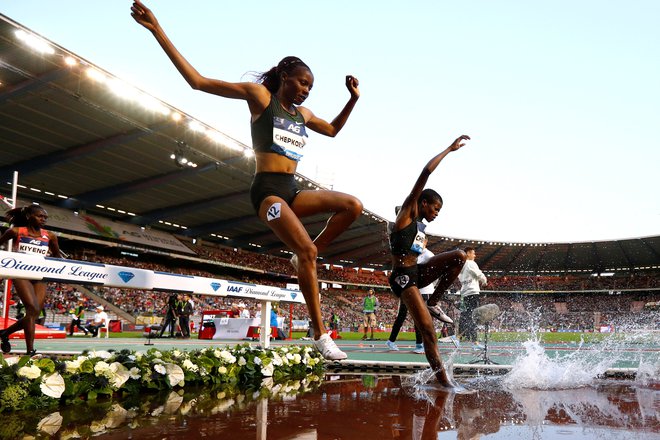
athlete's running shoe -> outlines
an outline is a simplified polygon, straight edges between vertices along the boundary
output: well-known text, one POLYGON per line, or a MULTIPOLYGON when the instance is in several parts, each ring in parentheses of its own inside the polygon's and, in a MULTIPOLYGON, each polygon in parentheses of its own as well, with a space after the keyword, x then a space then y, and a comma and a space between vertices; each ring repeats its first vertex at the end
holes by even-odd
POLYGON ((416 344, 416 346, 414 350, 413 349, 413 353, 420 354, 424 354, 425 352, 423 344, 416 344))
POLYGON ((390 351, 399 351, 399 349, 396 343, 392 342, 388 340, 386 344, 390 351))
POLYGON ((319 339, 314 341, 314 345, 326 360, 342 360, 347 358, 347 354, 340 350, 332 339, 328 334, 323 334, 319 339))
POLYGON ((446 315, 439 305, 434 305, 432 306, 427 304, 427 306, 428 310, 432 317, 433 317, 441 321, 451 324, 454 323, 452 319, 446 315))

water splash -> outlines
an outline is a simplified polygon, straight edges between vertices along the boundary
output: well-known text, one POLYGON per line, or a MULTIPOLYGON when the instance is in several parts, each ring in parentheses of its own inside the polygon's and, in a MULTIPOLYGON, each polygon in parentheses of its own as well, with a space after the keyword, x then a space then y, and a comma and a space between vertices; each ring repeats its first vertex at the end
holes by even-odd
POLYGON ((587 386, 610 368, 619 360, 616 353, 606 356, 599 350, 583 350, 583 342, 580 343, 576 350, 565 356, 551 359, 538 339, 533 339, 523 343, 526 352, 514 361, 512 369, 503 379, 503 383, 506 388, 513 389, 529 388, 546 390, 551 389, 566 389, 587 386))

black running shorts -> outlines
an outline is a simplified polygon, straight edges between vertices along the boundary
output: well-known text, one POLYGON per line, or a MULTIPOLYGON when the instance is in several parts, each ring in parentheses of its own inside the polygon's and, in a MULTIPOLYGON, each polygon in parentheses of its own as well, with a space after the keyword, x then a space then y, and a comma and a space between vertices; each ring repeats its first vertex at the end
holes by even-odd
POLYGON ((276 196, 282 198, 290 207, 300 190, 297 185, 294 174, 284 173, 262 172, 255 174, 250 190, 251 203, 258 214, 261 203, 267 196, 276 196))

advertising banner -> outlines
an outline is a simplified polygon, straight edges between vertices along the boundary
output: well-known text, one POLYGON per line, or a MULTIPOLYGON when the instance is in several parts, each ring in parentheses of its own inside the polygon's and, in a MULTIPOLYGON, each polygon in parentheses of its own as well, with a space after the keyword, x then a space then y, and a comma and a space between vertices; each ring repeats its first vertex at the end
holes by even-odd
POLYGON ((234 297, 279 302, 305 303, 300 291, 275 287, 196 276, 171 273, 104 264, 54 258, 37 255, 0 251, 0 278, 39 280, 57 282, 69 282, 87 285, 164 291, 234 297))

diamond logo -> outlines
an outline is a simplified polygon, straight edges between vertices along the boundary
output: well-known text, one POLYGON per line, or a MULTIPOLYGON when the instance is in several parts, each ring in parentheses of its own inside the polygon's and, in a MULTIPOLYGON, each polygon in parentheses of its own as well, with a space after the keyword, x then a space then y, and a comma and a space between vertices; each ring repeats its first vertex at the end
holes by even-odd
POLYGON ((134 278, 135 275, 134 274, 130 272, 125 272, 123 271, 118 273, 119 276, 123 281, 127 283, 134 278))
POLYGON ((211 285, 211 286, 214 291, 218 291, 218 290, 221 286, 221 284, 216 282, 212 282, 211 285))
POLYGON ((297 293, 293 292, 290 293, 291 299, 295 299, 297 297, 297 293))

